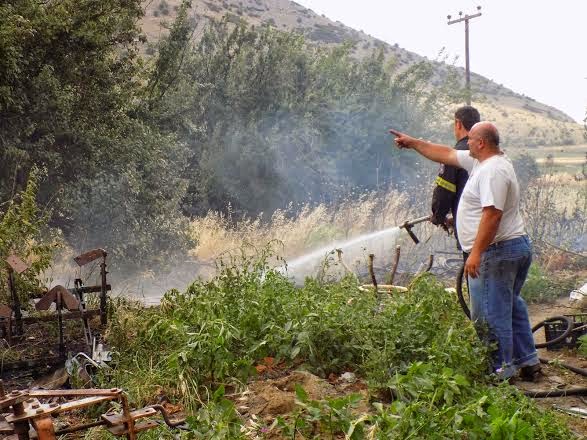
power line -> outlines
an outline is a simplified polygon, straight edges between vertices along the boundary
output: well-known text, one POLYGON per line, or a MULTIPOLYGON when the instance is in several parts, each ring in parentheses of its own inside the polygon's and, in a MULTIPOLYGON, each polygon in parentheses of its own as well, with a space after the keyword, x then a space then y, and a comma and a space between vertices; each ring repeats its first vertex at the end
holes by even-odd
POLYGON ((481 10, 481 6, 477 6, 477 13, 470 15, 466 13, 463 17, 463 12, 459 10, 459 18, 451 20, 451 15, 447 16, 448 21, 448 25, 456 24, 465 21, 465 58, 466 66, 465 70, 466 74, 466 82, 467 104, 470 105, 471 103, 470 69, 469 54, 469 21, 474 18, 480 17, 483 14, 479 11, 481 10))

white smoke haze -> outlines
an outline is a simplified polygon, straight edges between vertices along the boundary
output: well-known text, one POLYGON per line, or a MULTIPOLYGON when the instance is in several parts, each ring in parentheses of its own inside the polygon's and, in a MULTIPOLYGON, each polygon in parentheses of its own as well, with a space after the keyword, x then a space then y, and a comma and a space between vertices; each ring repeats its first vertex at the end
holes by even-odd
MULTIPOLYGON (((342 258, 346 265, 366 282, 370 282, 367 272, 369 254, 375 254, 375 267, 379 283, 385 283, 394 259, 396 246, 401 245, 399 273, 394 284, 406 284, 410 279, 401 275, 417 273, 428 261, 429 255, 435 255, 432 272, 450 281, 461 257, 454 238, 429 223, 417 224, 413 229, 421 242, 416 246, 404 231, 396 228, 407 220, 418 218, 428 213, 432 179, 425 177, 421 186, 408 193, 394 190, 353 194, 335 204, 306 204, 296 209, 292 206, 274 211, 271 215, 235 218, 229 205, 225 212, 210 211, 206 215, 193 218, 189 224, 189 234, 197 244, 186 254, 177 255, 167 267, 148 267, 140 272, 126 272, 119 261, 108 258, 109 281, 113 288, 112 294, 135 298, 149 305, 157 304, 166 291, 173 288, 182 290, 196 279, 211 279, 216 273, 216 263, 220 258, 227 262, 231 255, 253 254, 271 243, 274 255, 269 263, 299 285, 308 276, 331 280, 340 279, 347 272, 339 263, 335 249, 343 249, 342 258)), ((584 253, 586 231, 584 203, 587 198, 581 199, 581 182, 575 182, 577 198, 566 197, 564 206, 559 206, 563 197, 568 195, 568 182, 557 179, 538 178, 529 182, 524 194, 523 213, 529 233, 536 242, 543 240, 584 253)), ((75 278, 82 278, 86 285, 100 284, 99 261, 94 262, 81 269, 73 262, 73 257, 88 250, 81 243, 78 249, 62 248, 55 265, 46 273, 48 287, 59 284, 72 288, 75 278)))

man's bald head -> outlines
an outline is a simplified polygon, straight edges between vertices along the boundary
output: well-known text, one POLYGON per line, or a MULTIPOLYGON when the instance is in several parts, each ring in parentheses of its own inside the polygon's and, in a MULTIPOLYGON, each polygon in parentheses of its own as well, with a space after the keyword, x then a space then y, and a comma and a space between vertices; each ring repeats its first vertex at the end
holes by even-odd
POLYGON ((470 132, 470 136, 475 136, 479 138, 484 140, 490 146, 494 148, 498 148, 500 139, 498 130, 493 123, 486 121, 482 121, 475 124, 472 128, 470 132))

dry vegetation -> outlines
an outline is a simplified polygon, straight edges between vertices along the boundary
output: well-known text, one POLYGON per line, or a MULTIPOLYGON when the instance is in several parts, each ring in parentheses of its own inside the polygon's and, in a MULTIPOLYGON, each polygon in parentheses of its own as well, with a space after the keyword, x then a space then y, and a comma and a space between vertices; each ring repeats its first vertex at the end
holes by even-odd
MULTIPOLYGON (((518 108, 506 102, 502 103, 500 101, 496 103, 488 98, 485 102, 473 103, 480 109, 483 119, 495 121, 503 135, 503 144, 507 147, 520 147, 527 148, 531 151, 541 146, 547 145, 552 146, 563 145, 580 144, 585 141, 584 135, 585 131, 583 126, 573 122, 563 121, 550 117, 548 113, 532 112, 522 108, 518 108)), ((587 150, 583 145, 584 151, 587 150)))
POLYGON ((267 223, 258 218, 250 218, 236 219, 218 212, 210 212, 204 217, 194 219, 191 223, 191 231, 198 244, 192 252, 193 256, 200 260, 212 260, 227 252, 238 250, 249 244, 259 248, 272 241, 280 241, 283 245, 283 257, 289 260, 320 246, 341 239, 348 239, 369 232, 376 231, 397 225, 418 214, 408 206, 406 196, 392 191, 384 195, 371 193, 348 199, 335 206, 327 206, 323 204, 315 206, 307 205, 291 216, 286 210, 276 210, 267 223))
MULTIPOLYGON (((268 221, 247 218, 237 219, 215 212, 193 220, 190 226, 192 235, 199 244, 190 252, 198 261, 210 261, 248 246, 252 249, 258 249, 270 242, 279 241, 283 246, 277 252, 288 261, 336 241, 341 241, 401 224, 406 220, 426 214, 428 207, 423 205, 418 207, 411 206, 405 194, 390 192, 383 194, 370 193, 359 197, 350 198, 335 206, 304 206, 296 215, 289 215, 287 211, 277 210, 268 221)), ((524 191, 523 211, 528 231, 539 249, 544 249, 544 243, 553 244, 568 248, 579 245, 586 232, 587 196, 587 180, 578 181, 568 175, 544 175, 531 181, 524 191)), ((399 243, 402 247, 402 262, 408 270, 415 271, 428 255, 438 253, 437 265, 442 263, 442 253, 456 251, 454 239, 430 224, 418 225, 416 232, 423 242, 416 247, 405 234, 401 234, 399 243)), ((381 264, 388 265, 392 257, 394 247, 384 247, 371 243, 372 248, 365 250, 363 257, 373 251, 381 264)), ((366 264, 366 257, 362 259, 362 270, 366 264)), ((424 189, 422 200, 428 200, 424 189)))

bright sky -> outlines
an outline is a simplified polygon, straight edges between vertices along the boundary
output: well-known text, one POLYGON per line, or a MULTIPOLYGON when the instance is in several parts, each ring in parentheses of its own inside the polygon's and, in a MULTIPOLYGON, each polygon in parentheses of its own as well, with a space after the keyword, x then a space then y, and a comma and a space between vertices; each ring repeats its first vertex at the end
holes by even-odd
POLYGON ((471 70, 515 91, 557 108, 580 122, 584 119, 587 106, 587 51, 585 47, 585 22, 587 18, 587 0, 537 1, 533 0, 295 0, 300 4, 330 18, 392 44, 397 43, 403 48, 434 60, 443 47, 451 60, 458 56, 457 65, 464 66, 464 22, 447 26, 447 14, 457 18, 459 11, 471 15, 477 12, 477 5, 481 6, 482 16, 470 21, 470 60, 471 70))

